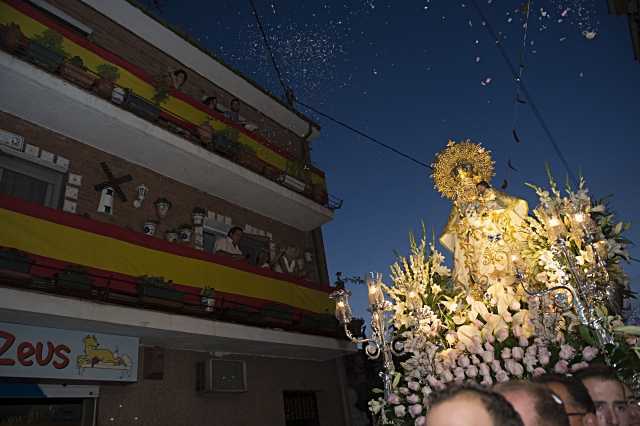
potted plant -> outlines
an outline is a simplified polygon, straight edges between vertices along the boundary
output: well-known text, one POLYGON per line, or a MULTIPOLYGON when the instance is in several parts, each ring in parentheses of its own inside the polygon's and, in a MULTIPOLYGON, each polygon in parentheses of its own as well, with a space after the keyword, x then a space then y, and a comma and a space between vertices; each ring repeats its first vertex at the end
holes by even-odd
POLYGON ((201 291, 201 303, 204 308, 205 312, 209 313, 214 311, 215 305, 215 290, 209 286, 205 286, 201 291))
POLYGON ((15 23, 10 23, 5 25, 0 28, 0 40, 3 48, 9 52, 13 53, 26 50, 28 46, 29 42, 28 38, 22 33, 20 26, 15 23))
POLYGON ((202 226, 204 222, 204 218, 206 217, 207 213, 205 209, 201 207, 195 207, 192 212, 192 217, 193 225, 196 226, 202 226))
POLYGON ((173 242, 177 241, 178 236, 178 232, 176 230, 170 229, 171 230, 167 230, 165 234, 165 237, 168 242, 173 242))
POLYGON ((182 306, 184 293, 174 288, 171 281, 167 281, 162 277, 145 276, 138 277, 138 295, 141 301, 145 303, 174 307, 178 307, 182 306))
POLYGON ((75 56, 62 64, 60 68, 60 74, 66 79, 86 89, 88 89, 93 86, 97 78, 93 74, 89 73, 84 65, 82 58, 75 56))
POLYGON ((127 92, 123 106, 132 113, 144 119, 154 122, 159 118, 160 113, 160 109, 158 105, 142 97, 137 95, 131 90, 127 90, 127 92))
POLYGON ((202 144, 207 147, 211 145, 213 141, 214 134, 214 130, 209 121, 205 119, 196 129, 198 137, 202 144))
POLYGON ((179 236, 179 240, 182 242, 187 243, 191 241, 192 232, 192 228, 191 225, 186 224, 182 224, 184 225, 181 225, 178 232, 179 236))
POLYGON ((115 86, 115 83, 120 77, 118 68, 110 64, 105 63, 98 66, 96 70, 100 78, 95 82, 94 87, 94 91, 101 97, 107 99, 111 99, 112 93, 115 86))
POLYGON ((15 249, 0 249, 0 269, 5 270, 26 274, 30 272, 31 262, 27 255, 24 253, 15 249))
POLYGON ((92 290, 93 281, 84 267, 72 265, 56 275, 56 285, 61 289, 73 292, 84 293, 88 293, 92 290))
POLYGON ((50 72, 56 72, 62 64, 67 56, 68 56, 63 47, 63 39, 62 35, 51 29, 47 29, 38 35, 29 43, 25 53, 26 59, 50 72))

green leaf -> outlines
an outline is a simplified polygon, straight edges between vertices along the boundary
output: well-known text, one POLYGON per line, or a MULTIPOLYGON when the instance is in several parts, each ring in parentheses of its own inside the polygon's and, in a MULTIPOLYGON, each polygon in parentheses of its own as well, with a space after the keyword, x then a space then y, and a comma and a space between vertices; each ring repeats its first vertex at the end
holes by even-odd
POLYGON ((579 325, 578 329, 580 336, 587 344, 591 346, 595 346, 596 344, 595 340, 592 335, 590 330, 587 326, 581 325, 579 325))
POLYGON ((640 326, 626 325, 625 326, 621 326, 614 329, 615 332, 631 335, 636 336, 640 336, 640 326))
POLYGON ((392 387, 395 388, 396 388, 402 376, 401 373, 397 372, 396 372, 394 376, 393 382, 392 383, 392 387))
POLYGON ((377 388, 373 388, 371 391, 372 393, 377 394, 383 394, 384 392, 384 390, 377 388))

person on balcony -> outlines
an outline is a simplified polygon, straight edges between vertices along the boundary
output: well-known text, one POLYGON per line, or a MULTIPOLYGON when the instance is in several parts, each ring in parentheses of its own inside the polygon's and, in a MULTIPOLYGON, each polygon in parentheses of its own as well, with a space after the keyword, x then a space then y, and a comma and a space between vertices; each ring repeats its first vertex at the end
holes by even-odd
POLYGON ((235 123, 239 123, 240 121, 240 104, 239 99, 235 98, 231 100, 230 106, 230 110, 226 112, 226 118, 235 123))
POLYGON ((225 238, 220 238, 216 240, 214 248, 214 253, 229 257, 235 260, 245 260, 245 257, 239 247, 239 243, 242 238, 243 230, 239 227, 232 227, 225 238))
POLYGON ((215 94, 209 94, 203 93, 202 98, 201 96, 202 103, 210 109, 214 111, 218 110, 217 109, 217 98, 215 94))

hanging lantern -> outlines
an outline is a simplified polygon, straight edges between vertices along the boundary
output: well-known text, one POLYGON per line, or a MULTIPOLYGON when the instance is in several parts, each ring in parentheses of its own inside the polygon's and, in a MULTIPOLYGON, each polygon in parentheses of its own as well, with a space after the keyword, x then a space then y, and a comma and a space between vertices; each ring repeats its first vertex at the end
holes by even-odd
POLYGON ((384 295, 382 289, 382 277, 380 273, 376 273, 370 272, 367 277, 368 295, 368 301, 371 308, 382 305, 384 302, 384 295))

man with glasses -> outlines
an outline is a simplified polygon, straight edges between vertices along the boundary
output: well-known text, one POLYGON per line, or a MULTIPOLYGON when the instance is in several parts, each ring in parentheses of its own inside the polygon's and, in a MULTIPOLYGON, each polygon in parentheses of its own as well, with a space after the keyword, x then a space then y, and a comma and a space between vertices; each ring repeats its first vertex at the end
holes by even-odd
POLYGON ((581 381, 575 377, 557 374, 544 374, 533 379, 533 381, 543 385, 559 397, 563 401, 566 414, 569 418, 570 426, 596 426, 597 422, 595 405, 587 389, 581 381))
POLYGON ((623 385, 617 378, 614 371, 605 366, 591 366, 576 373, 576 377, 581 380, 587 389, 595 405, 597 421, 599 426, 628 426, 629 422, 627 410, 628 406, 623 385))

